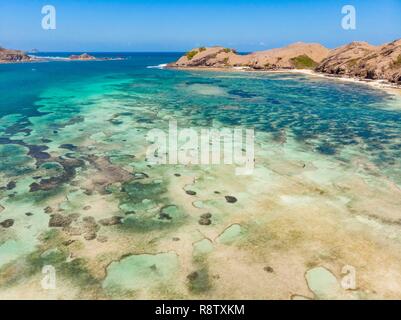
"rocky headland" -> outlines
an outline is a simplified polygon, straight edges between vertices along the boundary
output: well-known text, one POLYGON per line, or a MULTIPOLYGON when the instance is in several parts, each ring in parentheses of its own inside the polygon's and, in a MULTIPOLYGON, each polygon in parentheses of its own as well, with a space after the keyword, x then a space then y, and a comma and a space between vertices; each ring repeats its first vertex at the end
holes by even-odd
POLYGON ((353 42, 347 45, 331 50, 319 44, 309 43, 297 43, 281 48, 255 52, 248 54, 239 54, 233 49, 218 46, 212 47, 202 47, 193 49, 187 53, 175 62, 168 64, 168 68, 223 69, 238 69, 255 71, 260 70, 272 71, 289 70, 310 70, 321 74, 340 77, 355 78, 361 80, 382 80, 397 85, 401 85, 401 39, 379 46, 374 46, 364 42, 353 42))

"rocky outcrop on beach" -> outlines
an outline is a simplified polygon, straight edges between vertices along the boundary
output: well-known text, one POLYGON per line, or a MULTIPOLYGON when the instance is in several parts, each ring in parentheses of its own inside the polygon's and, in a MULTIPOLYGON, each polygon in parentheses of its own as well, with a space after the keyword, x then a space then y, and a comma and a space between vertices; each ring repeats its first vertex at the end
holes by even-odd
POLYGON ((169 65, 169 67, 215 67, 219 68, 230 67, 245 67, 257 70, 265 69, 266 70, 289 69, 299 68, 300 69, 313 69, 320 62, 328 56, 330 50, 319 44, 310 43, 303 43, 299 42, 290 45, 286 47, 256 52, 244 55, 240 55, 233 49, 215 46, 207 48, 203 47, 192 50, 182 57, 176 62, 169 65))
POLYGON ((11 50, 0 47, 0 63, 4 63, 23 62, 27 62, 33 60, 33 59, 24 52, 19 50, 11 50))
POLYGON ((316 71, 334 75, 352 77, 361 79, 382 80, 386 80, 393 83, 401 84, 401 39, 379 46, 373 46, 365 42, 354 42, 331 51, 328 57, 322 61, 316 69, 316 71))
POLYGON ((342 77, 356 78, 363 80, 369 79, 374 80, 384 80, 401 85, 401 39, 379 46, 374 46, 364 42, 354 42, 338 48, 330 50, 319 44, 298 43, 292 44, 286 47, 251 53, 243 55, 239 54, 233 49, 216 46, 207 48, 202 47, 191 50, 174 63, 170 63, 167 67, 176 68, 240 68, 252 70, 277 70, 300 69, 308 69, 325 74, 342 77))
POLYGON ((93 60, 97 59, 95 57, 90 55, 86 53, 84 53, 80 55, 72 55, 68 58, 71 60, 85 60, 83 61, 89 60, 93 60))

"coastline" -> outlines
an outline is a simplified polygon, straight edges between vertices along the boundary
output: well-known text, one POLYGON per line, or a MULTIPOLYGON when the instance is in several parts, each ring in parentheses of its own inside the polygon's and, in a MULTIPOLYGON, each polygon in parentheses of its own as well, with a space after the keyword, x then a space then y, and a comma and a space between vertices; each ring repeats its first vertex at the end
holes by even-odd
MULTIPOLYGON (((167 65, 162 69, 168 69, 186 71, 198 71, 221 72, 265 73, 269 74, 274 73, 295 73, 341 81, 367 85, 377 89, 383 90, 390 94, 401 97, 401 86, 384 80, 375 80, 361 79, 359 78, 320 73, 309 69, 288 69, 266 70, 258 70, 247 67, 180 67, 167 65)), ((33 58, 32 60, 24 61, 0 61, 0 65, 5 64, 41 63, 44 62, 53 62, 49 59, 43 59, 33 58)), ((76 61, 100 61, 123 60, 125 59, 66 59, 65 62, 76 61)))
POLYGON ((269 74, 276 73, 295 73, 335 80, 355 83, 360 84, 364 84, 370 86, 374 88, 383 90, 391 94, 396 96, 401 97, 401 85, 394 84, 389 82, 385 80, 373 80, 354 78, 343 76, 337 76, 329 74, 320 73, 313 70, 307 69, 289 69, 267 70, 257 70, 245 67, 229 67, 225 68, 219 67, 183 67, 167 66, 166 69, 180 70, 185 71, 198 71, 221 72, 233 72, 256 73, 265 73, 269 74))

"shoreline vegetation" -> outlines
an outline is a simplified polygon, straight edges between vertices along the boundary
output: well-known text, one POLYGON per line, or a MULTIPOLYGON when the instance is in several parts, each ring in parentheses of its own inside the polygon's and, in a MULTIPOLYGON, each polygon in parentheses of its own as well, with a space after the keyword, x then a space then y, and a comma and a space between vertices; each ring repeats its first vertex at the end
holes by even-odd
POLYGON ((319 44, 298 42, 285 47, 263 51, 259 51, 244 55, 238 54, 235 49, 231 49, 218 46, 212 47, 203 47, 192 49, 175 62, 168 64, 167 68, 187 70, 231 71, 254 72, 300 72, 335 79, 366 83, 377 87, 382 88, 401 89, 401 38, 392 42, 379 46, 373 46, 365 42, 354 42, 335 49, 330 50, 319 44))

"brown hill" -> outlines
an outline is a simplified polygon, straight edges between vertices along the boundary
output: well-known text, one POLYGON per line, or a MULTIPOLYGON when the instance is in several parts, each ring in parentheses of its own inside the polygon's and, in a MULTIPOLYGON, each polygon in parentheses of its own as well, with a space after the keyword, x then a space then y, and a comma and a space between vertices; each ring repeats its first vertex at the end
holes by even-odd
POLYGON ((296 43, 286 47, 256 52, 245 55, 238 55, 235 50, 227 48, 221 47, 197 48, 192 50, 182 57, 176 62, 169 65, 171 67, 247 67, 255 69, 282 69, 305 68, 313 68, 329 54, 329 49, 326 48, 319 44, 296 43))

